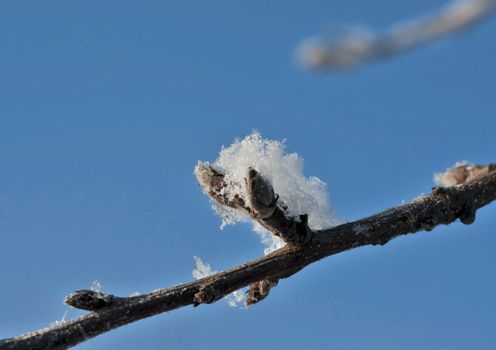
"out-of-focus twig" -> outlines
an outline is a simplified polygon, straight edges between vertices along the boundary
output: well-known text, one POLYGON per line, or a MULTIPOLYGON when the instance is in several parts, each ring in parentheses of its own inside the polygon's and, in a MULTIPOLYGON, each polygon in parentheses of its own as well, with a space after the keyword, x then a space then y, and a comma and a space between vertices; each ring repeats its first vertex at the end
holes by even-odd
POLYGON ((388 58, 397 54, 462 31, 481 21, 496 11, 496 0, 455 0, 435 14, 399 23, 393 26, 383 34, 378 34, 366 28, 350 27, 326 38, 308 39, 301 44, 297 51, 298 57, 302 64, 312 69, 331 70, 336 70, 353 67, 370 61, 388 58))

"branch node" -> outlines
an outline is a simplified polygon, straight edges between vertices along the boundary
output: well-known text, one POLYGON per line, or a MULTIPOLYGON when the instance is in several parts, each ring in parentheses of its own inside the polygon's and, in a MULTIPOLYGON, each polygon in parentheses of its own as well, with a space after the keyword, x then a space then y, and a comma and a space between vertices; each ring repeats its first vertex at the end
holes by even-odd
POLYGON ((313 236, 313 232, 308 226, 308 214, 304 214, 299 216, 300 220, 301 221, 296 224, 296 231, 301 242, 301 244, 306 244, 308 243, 312 240, 313 236))
POLYGON ((252 284, 249 289, 247 297, 245 303, 248 306, 257 303, 265 299, 269 295, 271 288, 275 287, 278 283, 278 280, 265 279, 256 283, 252 284))
POLYGON ((91 311, 95 311, 110 305, 114 302, 115 298, 113 295, 103 293, 98 291, 88 290, 79 290, 68 294, 63 302, 71 306, 79 309, 91 311))
POLYGON ((249 208, 255 215, 255 219, 259 221, 262 225, 281 238, 286 242, 301 245, 309 243, 313 236, 313 232, 308 226, 308 214, 299 215, 299 221, 294 218, 288 218, 286 215, 286 206, 282 203, 277 204, 279 196, 275 193, 270 182, 254 169, 250 167, 247 172, 246 183, 248 196, 249 208))
POLYGON ((383 236, 378 238, 377 243, 373 243, 373 245, 378 245, 383 246, 388 243, 391 239, 392 238, 385 236, 383 236))
POLYGON ((464 211, 460 216, 459 218, 462 223, 466 225, 472 224, 475 220, 476 216, 476 210, 475 208, 471 206, 467 206, 464 211))
POLYGON ((213 288, 211 287, 202 286, 198 292, 194 294, 193 302, 193 306, 195 307, 201 304, 209 304, 217 300, 218 299, 217 294, 213 288))

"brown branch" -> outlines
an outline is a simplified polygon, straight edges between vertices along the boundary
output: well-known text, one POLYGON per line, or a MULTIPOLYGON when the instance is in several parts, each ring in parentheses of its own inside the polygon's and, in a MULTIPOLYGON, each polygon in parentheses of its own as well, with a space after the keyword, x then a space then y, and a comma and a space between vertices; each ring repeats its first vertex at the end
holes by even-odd
MULTIPOLYGON (((99 294, 87 295, 90 305, 95 300, 103 300, 103 307, 97 302, 97 310, 65 323, 8 339, 0 340, 0 350, 25 349, 65 349, 113 329, 138 320, 195 303, 195 296, 200 292, 205 293, 204 302, 213 302, 241 288, 263 280, 275 280, 293 273, 318 260, 359 246, 383 244, 400 235, 431 229, 440 224, 448 224, 460 218, 464 223, 471 223, 475 217, 476 210, 496 199, 496 171, 492 170, 461 185, 445 188, 436 187, 431 194, 414 200, 407 204, 387 210, 376 215, 329 229, 315 232, 311 241, 304 245, 289 245, 264 257, 196 281, 165 289, 158 290, 142 296, 123 298, 99 294)), ((74 297, 85 306, 84 298, 74 297)))
MULTIPOLYGON (((226 193, 227 185, 224 174, 209 165, 198 164, 195 169, 195 173, 200 184, 207 195, 222 206, 227 206, 242 211, 288 244, 299 246, 307 243, 313 238, 313 232, 308 225, 308 217, 307 213, 301 213, 298 218, 292 217, 288 214, 286 205, 279 201, 279 196, 275 193, 271 183, 253 168, 248 168, 245 180, 246 201, 238 194, 231 199, 226 193)), ((245 302, 246 306, 254 304, 264 299, 269 295, 271 288, 277 285, 278 278, 261 280, 250 285, 245 302)), ((198 304, 205 300, 203 291, 197 295, 196 301, 198 304)), ((298 269, 292 273, 297 273, 298 269)))
MULTIPOLYGON (((302 212, 297 219, 288 215, 286 205, 279 201, 279 197, 274 191, 271 183, 253 168, 249 168, 246 174, 245 182, 246 202, 237 194, 232 200, 226 193, 227 184, 222 173, 209 165, 198 164, 195 170, 198 180, 206 194, 213 200, 222 205, 228 206, 242 211, 288 244, 297 246, 306 244, 313 238, 313 232, 308 226, 308 215, 302 212)), ((246 305, 252 305, 266 298, 270 292, 271 288, 277 285, 279 279, 273 278, 255 282, 249 287, 246 305)))

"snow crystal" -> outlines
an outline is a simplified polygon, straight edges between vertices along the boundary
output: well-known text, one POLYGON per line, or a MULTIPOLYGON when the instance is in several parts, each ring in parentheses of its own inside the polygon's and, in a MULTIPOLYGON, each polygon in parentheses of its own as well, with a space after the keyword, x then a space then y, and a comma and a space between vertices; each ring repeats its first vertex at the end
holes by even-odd
POLYGON ((253 220, 253 231, 258 234, 262 243, 268 247, 264 250, 264 254, 266 255, 276 250, 285 246, 285 242, 279 237, 272 234, 272 233, 257 222, 253 220))
MULTIPOLYGON (((255 131, 241 140, 236 140, 231 146, 222 148, 218 158, 212 165, 216 169, 222 172, 225 176, 226 187, 223 194, 231 199, 238 195, 246 201, 247 197, 245 182, 246 174, 249 167, 254 168, 272 184, 275 193, 279 195, 279 202, 287 206, 287 214, 291 217, 297 217, 301 214, 308 214, 309 218, 308 224, 310 228, 316 230, 335 226, 340 223, 329 202, 325 183, 316 177, 304 177, 303 172, 303 159, 297 153, 285 153, 285 142, 263 139, 259 132, 255 131)), ((248 216, 240 211, 214 203, 214 208, 223 220, 222 226, 248 220, 248 216)), ((277 237, 269 239, 268 234, 257 228, 256 232, 261 236, 263 242, 269 246, 267 252, 283 245, 277 237)))
POLYGON ((246 295, 246 294, 243 289, 240 289, 236 291, 225 297, 229 306, 232 307, 238 307, 241 305, 245 305, 246 295))
POLYGON ((210 276, 211 275, 216 273, 218 271, 213 271, 208 263, 203 262, 199 257, 195 256, 194 255, 195 264, 196 262, 196 267, 192 272, 193 277, 197 279, 199 279, 210 276))
POLYGON ((102 288, 103 288, 101 283, 98 280, 94 280, 92 283, 91 288, 89 288, 93 291, 97 292, 101 292, 102 288))
POLYGON ((367 237, 370 235, 369 231, 373 228, 368 224, 359 223, 352 226, 352 230, 355 235, 366 235, 367 237))
MULTIPOLYGON (((196 264, 196 268, 192 272, 193 278, 200 279, 217 273, 217 271, 212 270, 211 266, 207 263, 203 262, 199 257, 195 256, 194 255, 194 259, 196 264)), ((228 305, 232 307, 236 307, 240 304, 244 304, 246 298, 245 293, 242 288, 224 297, 227 301, 228 305)))
POLYGON ((67 322, 66 319, 68 312, 67 310, 66 310, 63 315, 61 319, 59 320, 53 321, 55 322, 50 323, 50 327, 59 326, 65 324, 67 322))

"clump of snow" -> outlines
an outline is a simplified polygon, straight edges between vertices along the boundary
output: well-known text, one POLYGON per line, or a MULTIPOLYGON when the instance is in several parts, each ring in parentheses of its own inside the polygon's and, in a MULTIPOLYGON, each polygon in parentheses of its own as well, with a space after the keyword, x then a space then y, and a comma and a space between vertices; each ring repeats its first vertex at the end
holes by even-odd
MULTIPOLYGON (((194 256, 196 267, 192 272, 193 278, 200 279, 217 273, 217 271, 213 270, 209 264, 202 261, 198 256, 194 256)), ((226 296, 225 298, 227 301, 229 306, 236 307, 240 304, 244 305, 244 302, 246 298, 245 293, 242 288, 226 296)))
POLYGON ((454 186, 458 184, 463 183, 468 176, 468 171, 472 165, 472 164, 466 161, 457 162, 453 167, 449 168, 444 172, 440 173, 434 173, 434 181, 437 186, 445 187, 449 187, 454 186))
POLYGON ((218 271, 213 271, 208 263, 203 262, 198 256, 194 256, 196 267, 192 272, 193 277, 197 279, 199 279, 210 276, 211 275, 216 273, 218 271))
POLYGON ((92 284, 90 288, 93 291, 97 292, 101 292, 103 287, 101 283, 97 280, 94 280, 92 283, 92 284))
MULTIPOLYGON (((272 184, 275 193, 279 195, 279 203, 283 203, 287 208, 287 215, 291 217, 297 217, 301 214, 309 214, 309 227, 316 230, 331 227, 341 223, 330 206, 325 183, 316 177, 304 177, 303 172, 303 159, 297 153, 285 153, 285 142, 266 139, 262 138, 259 132, 255 131, 241 140, 236 140, 231 146, 222 148, 218 158, 212 165, 216 169, 222 172, 225 176, 226 186, 222 194, 231 199, 237 195, 247 201, 247 195, 245 181, 247 170, 251 167, 257 171, 272 184)), ((221 227, 248 219, 246 215, 240 211, 214 203, 214 208, 223 220, 221 227)), ((268 235, 257 229, 262 239, 269 247, 270 252, 275 246, 280 247, 281 243, 271 234, 272 239, 268 239, 268 235)))

